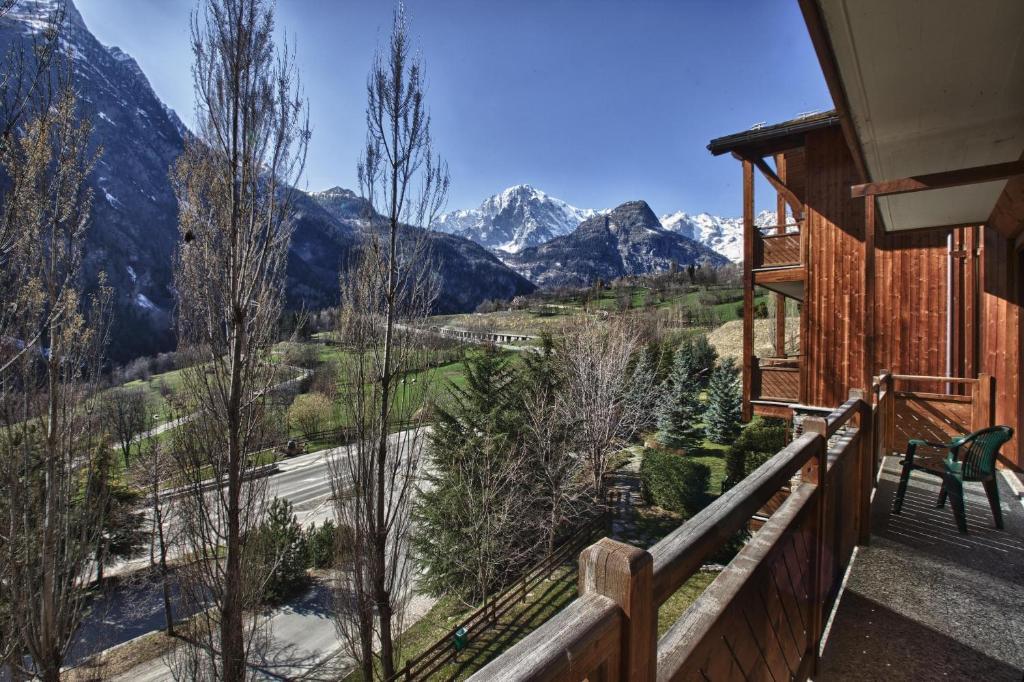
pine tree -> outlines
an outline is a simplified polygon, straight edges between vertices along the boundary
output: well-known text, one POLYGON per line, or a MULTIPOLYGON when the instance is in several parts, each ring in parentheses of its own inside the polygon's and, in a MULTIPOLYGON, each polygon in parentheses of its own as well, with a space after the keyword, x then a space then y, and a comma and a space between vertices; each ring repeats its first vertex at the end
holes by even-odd
POLYGON ((412 545, 419 565, 424 569, 420 586, 432 595, 456 594, 468 603, 479 603, 521 568, 535 542, 529 531, 528 496, 522 493, 525 481, 515 406, 518 387, 516 375, 503 355, 491 349, 471 357, 465 364, 465 386, 450 384, 448 399, 435 407, 436 420, 429 441, 430 466, 424 473, 425 484, 415 503, 412 545))
POLYGON ((657 411, 662 398, 662 387, 657 380, 658 358, 655 347, 649 346, 640 353, 631 373, 628 390, 628 402, 635 409, 638 416, 638 431, 645 432, 653 429, 657 423, 657 411))
POLYGON ((686 351, 686 344, 682 344, 676 352, 671 373, 667 382, 659 408, 657 422, 659 430, 658 439, 665 447, 676 448, 688 448, 700 439, 701 433, 699 422, 702 407, 699 398, 699 386, 693 374, 690 353, 686 351))
POLYGON ((737 369, 733 358, 725 358, 717 366, 711 376, 708 388, 708 402, 705 414, 705 432, 708 439, 717 443, 728 443, 738 435, 741 410, 741 392, 737 369))
POLYGON ((718 355, 714 347, 710 344, 705 335, 702 334, 687 340, 681 345, 680 350, 686 355, 689 370, 692 376, 701 389, 707 388, 709 384, 711 375, 714 370, 718 355))

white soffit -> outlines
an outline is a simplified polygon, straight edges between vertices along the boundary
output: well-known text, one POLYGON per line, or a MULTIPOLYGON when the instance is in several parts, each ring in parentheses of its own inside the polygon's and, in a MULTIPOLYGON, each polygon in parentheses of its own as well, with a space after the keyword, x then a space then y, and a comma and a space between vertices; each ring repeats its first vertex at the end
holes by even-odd
MULTIPOLYGON (((1024 150, 1024 0, 819 0, 871 181, 895 180, 911 176, 1019 160, 1024 150)), ((1002 181, 879 198, 879 211, 889 231, 941 225, 986 222, 1006 182, 1002 181)))

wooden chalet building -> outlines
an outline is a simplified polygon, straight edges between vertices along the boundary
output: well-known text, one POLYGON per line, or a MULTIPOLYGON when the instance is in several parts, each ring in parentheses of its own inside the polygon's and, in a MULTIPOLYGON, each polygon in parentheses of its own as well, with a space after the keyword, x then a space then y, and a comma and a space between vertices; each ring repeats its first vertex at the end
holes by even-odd
POLYGON ((713 154, 733 154, 742 164, 745 227, 744 412, 790 418, 797 424, 792 443, 648 550, 606 538, 585 549, 579 557, 578 599, 473 676, 473 680, 670 680, 1021 679, 1024 662, 1024 509, 1019 471, 1024 464, 1021 359, 1024 330, 1024 4, 1020 0, 797 0, 834 102, 834 110, 719 138, 708 145, 713 154), (1002 500, 988 504, 979 484, 967 491, 968 533, 959 532, 949 509, 937 509, 939 479, 915 471, 895 511, 901 454, 910 437, 936 441, 992 424, 1010 425, 1017 435, 1001 449, 1003 469, 992 480, 1002 500), (753 531, 743 548, 678 620, 658 631, 658 610, 742 528, 753 531), (770 347, 755 350, 754 287, 768 288, 793 315, 776 315, 770 347), (754 173, 764 174, 777 196, 779 226, 754 227, 754 173))
MULTIPOLYGON (((961 433, 999 422, 1020 431, 1024 423, 1022 392, 1024 197, 1024 19, 1020 3, 801 2, 836 109, 719 138, 708 144, 713 155, 731 153, 742 163, 743 183, 745 299, 743 377, 745 413, 791 418, 800 406, 834 407, 844 401, 850 389, 870 390, 873 378, 887 371, 894 377, 900 422, 924 420, 935 430, 961 433), (798 302, 799 320, 776 314, 771 353, 755 353, 753 307, 755 287, 774 291, 781 311, 787 298, 798 302), (907 26, 939 21, 991 35, 968 53, 902 34, 907 26), (762 174, 775 189, 779 226, 759 229, 754 223, 754 172, 762 174)), ((1005 464, 1021 468, 1024 458, 1016 437, 1003 451, 1005 464)), ((889 447, 901 447, 909 432, 899 426, 889 447)))

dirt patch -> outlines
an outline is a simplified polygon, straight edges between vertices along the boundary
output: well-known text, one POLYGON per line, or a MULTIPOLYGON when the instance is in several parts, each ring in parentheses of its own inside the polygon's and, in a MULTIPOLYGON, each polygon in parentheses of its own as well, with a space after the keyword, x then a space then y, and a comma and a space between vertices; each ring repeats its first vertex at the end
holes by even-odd
POLYGON ((172 650, 181 643, 180 639, 168 635, 162 631, 149 633, 97 654, 74 668, 63 673, 62 679, 74 682, 83 682, 97 680, 106 680, 129 671, 137 666, 159 657, 172 650))
MULTIPOLYGON (((721 357, 730 357, 740 361, 742 357, 743 343, 742 335, 743 329, 743 320, 735 320, 725 323, 708 334, 708 340, 721 357)), ((758 357, 770 357, 774 355, 774 327, 775 323, 773 319, 756 319, 754 323, 754 354, 758 357)), ((798 353, 798 344, 796 335, 799 328, 799 318, 787 318, 787 352, 798 353)))

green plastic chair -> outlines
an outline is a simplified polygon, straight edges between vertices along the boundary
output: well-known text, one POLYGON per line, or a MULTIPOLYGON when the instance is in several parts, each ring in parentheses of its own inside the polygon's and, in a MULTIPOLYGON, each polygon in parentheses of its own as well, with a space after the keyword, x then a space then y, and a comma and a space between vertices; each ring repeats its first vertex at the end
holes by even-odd
POLYGON ((913 439, 909 441, 905 458, 902 462, 902 473, 892 512, 900 513, 912 469, 922 471, 941 477, 943 482, 936 507, 944 507, 948 496, 951 500, 957 526, 961 533, 967 533, 963 493, 963 482, 981 482, 986 492, 997 529, 1003 529, 1003 523, 996 477, 996 457, 1001 446, 1013 437, 1013 429, 1006 426, 994 426, 942 443, 913 439), (927 446, 948 451, 948 456, 938 462, 933 458, 921 457, 914 459, 918 446, 927 446))

